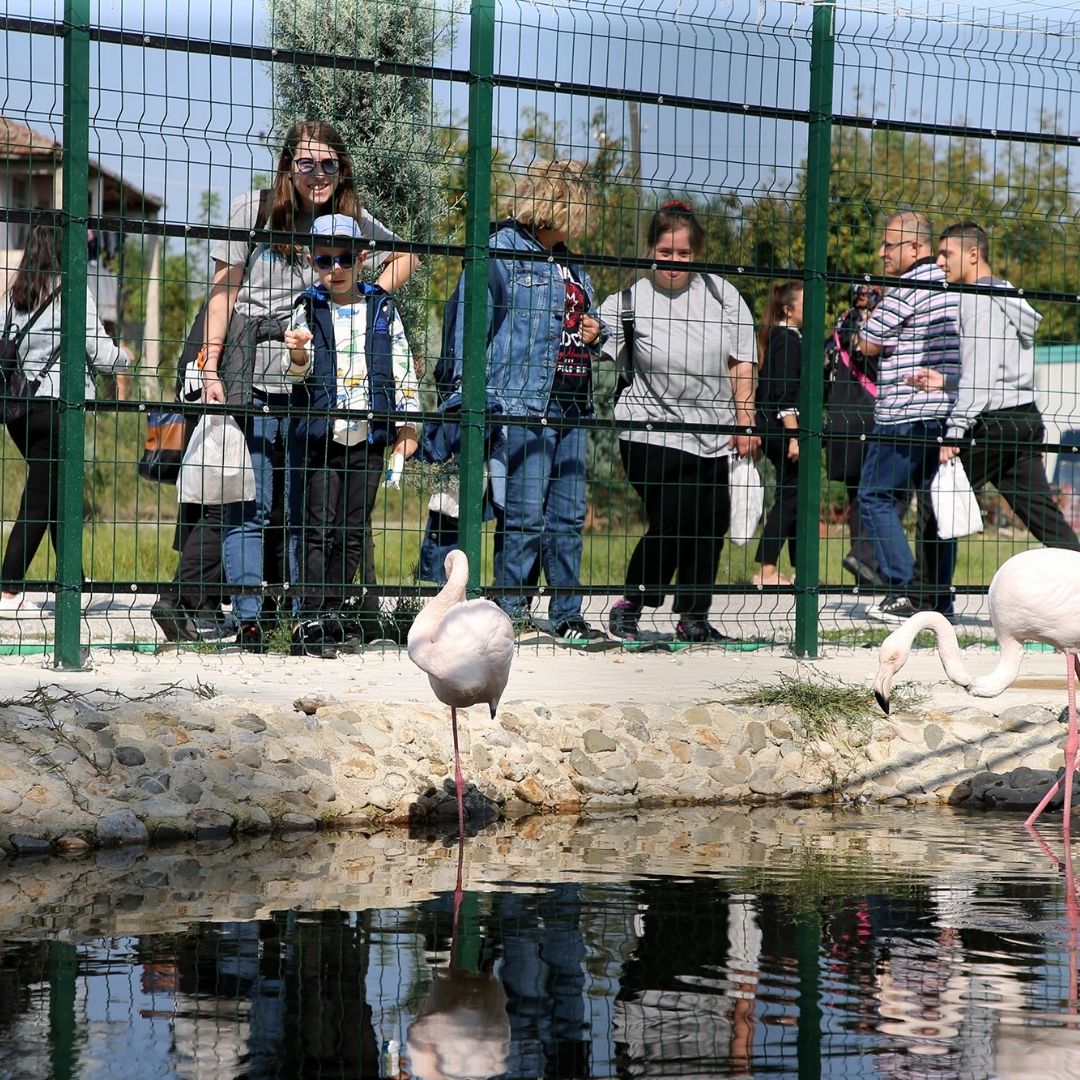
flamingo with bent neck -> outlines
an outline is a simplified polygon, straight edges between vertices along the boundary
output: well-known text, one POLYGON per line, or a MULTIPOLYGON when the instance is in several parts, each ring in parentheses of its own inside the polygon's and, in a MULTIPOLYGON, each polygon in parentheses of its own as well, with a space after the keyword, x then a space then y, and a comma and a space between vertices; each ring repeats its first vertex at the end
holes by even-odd
POLYGON ((465 600, 470 565, 464 552, 454 549, 445 558, 446 584, 418 613, 408 633, 407 644, 409 658, 425 673, 438 700, 450 707, 452 721, 459 833, 464 833, 463 785, 458 738, 457 709, 487 703, 493 719, 507 682, 514 648, 513 622, 499 606, 486 599, 465 600))
POLYGON ((938 653, 948 678, 977 697, 997 697, 1018 677, 1025 641, 1044 643, 1066 653, 1068 689, 1068 733, 1065 746, 1065 775, 1056 781, 1026 821, 1029 826, 1038 818, 1064 782, 1064 832, 1069 830, 1073 782, 1079 738, 1077 721, 1076 680, 1080 667, 1080 552, 1058 548, 1026 550, 1004 561, 989 584, 990 617, 1001 652, 994 671, 975 679, 969 674, 962 659, 955 631, 946 618, 935 612, 919 612, 886 638, 879 649, 879 667, 874 685, 875 696, 884 713, 889 714, 892 681, 907 660, 916 634, 927 629, 936 635, 938 653))

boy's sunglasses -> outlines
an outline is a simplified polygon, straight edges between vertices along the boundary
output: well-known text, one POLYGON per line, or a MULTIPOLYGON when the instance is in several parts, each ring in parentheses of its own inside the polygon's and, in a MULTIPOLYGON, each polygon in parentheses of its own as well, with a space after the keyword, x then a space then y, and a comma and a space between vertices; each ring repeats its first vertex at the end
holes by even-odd
POLYGON ((312 261, 316 268, 323 271, 331 270, 335 264, 344 269, 353 268, 356 258, 354 251, 346 253, 334 255, 322 254, 313 256, 312 261))
POLYGON ((297 172, 306 175, 314 173, 318 165, 323 175, 332 176, 338 174, 340 167, 339 159, 332 158, 325 158, 318 162, 310 157, 294 158, 294 164, 297 172))

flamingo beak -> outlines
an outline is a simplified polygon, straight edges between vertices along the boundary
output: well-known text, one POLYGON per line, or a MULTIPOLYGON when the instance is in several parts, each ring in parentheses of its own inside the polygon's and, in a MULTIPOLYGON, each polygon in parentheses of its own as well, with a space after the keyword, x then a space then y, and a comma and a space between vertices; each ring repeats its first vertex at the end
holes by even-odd
POLYGON ((893 670, 883 665, 879 669, 874 683, 873 690, 876 701, 884 714, 889 715, 890 711, 890 699, 893 670))

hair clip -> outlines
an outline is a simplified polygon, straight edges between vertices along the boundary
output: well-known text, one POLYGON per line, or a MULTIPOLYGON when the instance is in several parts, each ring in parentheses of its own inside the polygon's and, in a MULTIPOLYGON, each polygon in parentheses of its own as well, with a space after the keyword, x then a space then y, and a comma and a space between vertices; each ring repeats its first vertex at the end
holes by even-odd
POLYGON ((693 213, 693 208, 686 202, 679 200, 671 200, 661 205, 660 210, 675 210, 691 214, 693 213))

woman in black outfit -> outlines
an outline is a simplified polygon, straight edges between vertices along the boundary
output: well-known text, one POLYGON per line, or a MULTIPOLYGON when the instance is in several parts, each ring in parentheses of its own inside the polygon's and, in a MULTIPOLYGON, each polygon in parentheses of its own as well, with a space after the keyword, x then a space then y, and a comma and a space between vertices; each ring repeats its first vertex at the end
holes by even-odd
POLYGON ((798 421, 797 407, 801 374, 801 329, 803 318, 803 284, 792 280, 774 284, 768 297, 765 314, 759 333, 759 379, 757 391, 757 427, 762 436, 764 452, 776 470, 776 497, 767 517, 756 555, 760 568, 753 578, 753 584, 760 586, 791 585, 793 580, 778 571, 779 557, 786 541, 790 560, 794 566, 796 555, 796 524, 799 445, 797 437, 798 421))

